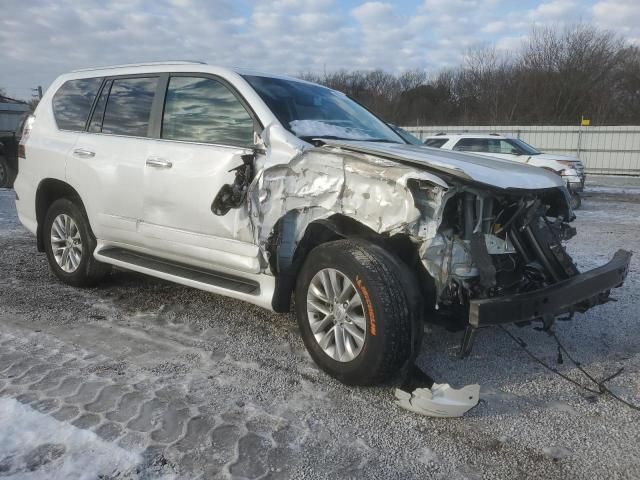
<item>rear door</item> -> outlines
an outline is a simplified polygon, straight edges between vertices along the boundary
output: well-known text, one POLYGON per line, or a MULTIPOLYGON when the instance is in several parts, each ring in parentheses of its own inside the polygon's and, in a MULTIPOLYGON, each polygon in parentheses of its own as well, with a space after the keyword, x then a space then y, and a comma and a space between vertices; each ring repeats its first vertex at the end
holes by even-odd
POLYGON ((142 221, 138 227, 144 237, 146 245, 164 257, 212 268, 223 267, 255 274, 260 270, 258 245, 254 244, 247 208, 232 209, 224 216, 213 215, 211 208, 214 198, 224 185, 233 183, 236 174, 231 170, 243 164, 242 155, 251 154, 254 136, 255 117, 248 106, 230 84, 218 77, 196 74, 172 74, 166 80, 164 106, 160 115, 158 139, 151 141, 144 168, 144 197, 142 221))
POLYGON ((142 244, 137 228, 137 221, 142 217, 144 169, 150 143, 149 135, 151 112, 159 80, 159 75, 139 75, 108 78, 103 85, 86 132, 80 134, 67 166, 67 174, 74 184, 81 185, 87 190, 86 195, 92 199, 90 216, 95 234, 99 239, 135 245, 142 244))

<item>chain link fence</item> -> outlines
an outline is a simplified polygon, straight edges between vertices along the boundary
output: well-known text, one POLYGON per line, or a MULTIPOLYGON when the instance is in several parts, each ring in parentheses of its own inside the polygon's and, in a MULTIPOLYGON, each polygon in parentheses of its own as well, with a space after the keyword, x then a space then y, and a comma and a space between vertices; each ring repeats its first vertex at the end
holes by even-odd
POLYGON ((640 126, 521 126, 517 125, 487 126, 458 126, 412 126, 403 127, 421 139, 441 133, 455 134, 466 133, 498 133, 510 137, 519 138, 546 153, 555 153, 580 157, 585 166, 587 173, 640 176, 640 126))

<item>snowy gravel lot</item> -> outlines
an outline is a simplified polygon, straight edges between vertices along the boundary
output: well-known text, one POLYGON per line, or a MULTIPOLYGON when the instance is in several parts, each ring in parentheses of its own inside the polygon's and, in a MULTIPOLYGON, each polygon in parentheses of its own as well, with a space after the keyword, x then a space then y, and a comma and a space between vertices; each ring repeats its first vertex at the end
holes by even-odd
MULTIPOLYGON (((391 388, 349 388, 320 373, 305 352, 292 315, 275 315, 247 304, 119 270, 101 287, 82 291, 60 284, 48 270, 45 255, 36 252, 35 240, 16 220, 13 191, 0 191, 0 477, 27 479, 280 478, 472 479, 489 478, 640 478, 640 414, 605 396, 590 395, 542 369, 498 328, 480 331, 471 357, 462 361, 455 357, 461 336, 435 327, 427 332, 419 362, 437 380, 457 387, 476 382, 482 386, 481 403, 460 419, 433 419, 418 416, 395 407, 391 388)), ((626 285, 613 294, 619 300, 557 325, 557 334, 591 373, 602 378, 624 367, 624 372, 610 383, 612 390, 627 399, 640 404, 640 183, 602 178, 596 178, 577 215, 578 234, 568 248, 582 270, 604 263, 619 247, 636 251, 626 285)), ((583 380, 569 363, 557 364, 554 340, 531 328, 510 327, 535 353, 575 379, 583 380)))

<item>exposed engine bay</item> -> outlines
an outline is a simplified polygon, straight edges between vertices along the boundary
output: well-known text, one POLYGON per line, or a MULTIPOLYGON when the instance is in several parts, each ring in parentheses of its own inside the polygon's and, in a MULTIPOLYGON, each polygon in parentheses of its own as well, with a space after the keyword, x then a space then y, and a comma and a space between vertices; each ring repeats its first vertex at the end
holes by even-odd
POLYGON ((576 230, 568 224, 567 213, 552 209, 543 193, 539 196, 528 194, 521 197, 484 192, 463 190, 448 200, 444 210, 443 219, 437 235, 427 248, 422 258, 427 269, 436 282, 438 306, 465 304, 470 300, 519 293, 538 289, 575 275, 579 272, 561 243, 575 236, 576 230))

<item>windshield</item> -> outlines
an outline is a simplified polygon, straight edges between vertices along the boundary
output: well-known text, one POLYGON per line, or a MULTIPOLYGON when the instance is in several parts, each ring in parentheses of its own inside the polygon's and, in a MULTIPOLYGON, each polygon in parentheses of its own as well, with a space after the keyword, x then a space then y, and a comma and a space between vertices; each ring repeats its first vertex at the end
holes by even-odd
POLYGON ((507 139, 507 143, 508 142, 513 145, 516 149, 522 151, 521 154, 532 155, 538 155, 542 153, 533 147, 519 139, 507 139))
POLYGON ((423 145, 423 141, 418 138, 409 132, 400 127, 389 123, 388 125, 404 140, 409 144, 416 145, 423 145))
POLYGON ((285 128, 303 140, 309 141, 315 138, 340 139, 400 143, 406 143, 392 129, 359 104, 341 93, 318 85, 291 80, 268 77, 245 75, 243 76, 256 91, 285 128))

